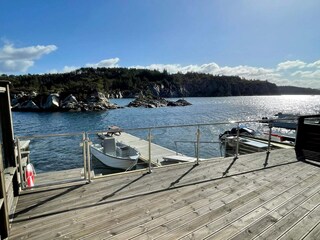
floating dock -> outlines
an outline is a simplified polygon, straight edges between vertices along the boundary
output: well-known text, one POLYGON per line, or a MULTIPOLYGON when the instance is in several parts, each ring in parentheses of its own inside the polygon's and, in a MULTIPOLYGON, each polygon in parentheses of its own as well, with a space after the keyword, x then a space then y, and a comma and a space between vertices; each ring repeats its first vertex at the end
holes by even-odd
MULTIPOLYGON (((140 138, 132 135, 128 133, 122 132, 121 135, 116 135, 112 136, 115 137, 117 141, 119 141, 131 146, 135 148, 139 151, 141 155, 140 155, 139 159, 147 163, 149 162, 149 141, 140 138)), ((184 156, 181 154, 177 154, 176 151, 163 147, 154 143, 151 143, 151 164, 154 166, 161 166, 161 162, 164 161, 164 158, 175 155, 184 156)))

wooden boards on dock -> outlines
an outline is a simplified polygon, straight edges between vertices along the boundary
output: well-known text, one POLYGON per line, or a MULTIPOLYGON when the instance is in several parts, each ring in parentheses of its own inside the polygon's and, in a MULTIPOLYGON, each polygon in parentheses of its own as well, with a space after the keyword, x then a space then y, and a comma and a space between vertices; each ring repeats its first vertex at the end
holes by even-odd
POLYGON ((320 239, 320 169, 318 165, 296 160, 295 150, 291 149, 281 149, 270 152, 268 167, 264 167, 266 156, 264 152, 241 156, 234 162, 233 158, 214 159, 202 162, 198 165, 190 163, 155 168, 151 175, 141 171, 128 172, 97 179, 90 184, 78 183, 48 188, 35 189, 21 194, 12 223, 10 239, 157 239, 292 239, 320 239), (229 169, 227 175, 223 174, 229 169))

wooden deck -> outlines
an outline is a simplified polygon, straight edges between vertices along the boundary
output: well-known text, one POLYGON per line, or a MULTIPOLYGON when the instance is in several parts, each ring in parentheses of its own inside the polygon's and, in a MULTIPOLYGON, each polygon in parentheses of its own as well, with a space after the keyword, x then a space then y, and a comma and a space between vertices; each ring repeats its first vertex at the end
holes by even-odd
POLYGON ((52 184, 65 181, 66 182, 75 181, 79 180, 84 179, 84 172, 83 168, 76 168, 74 169, 64 170, 52 172, 38 173, 35 177, 35 186, 52 184))
POLYGON ((192 163, 179 164, 155 168, 151 174, 141 171, 124 173, 97 179, 91 184, 79 183, 36 189, 25 192, 19 199, 15 216, 13 220, 10 239, 320 239, 320 170, 319 165, 296 161, 293 149, 273 150, 269 156, 268 165, 264 168, 266 153, 259 153, 243 156, 234 162, 232 158, 220 158, 209 161, 202 161, 197 167, 192 163))

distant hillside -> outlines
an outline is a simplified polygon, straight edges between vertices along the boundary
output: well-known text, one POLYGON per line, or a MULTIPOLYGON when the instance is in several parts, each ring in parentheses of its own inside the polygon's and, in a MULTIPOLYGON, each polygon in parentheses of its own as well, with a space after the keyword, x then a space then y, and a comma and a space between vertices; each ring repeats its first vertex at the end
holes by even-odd
POLYGON ((316 89, 307 88, 303 88, 291 86, 278 86, 278 87, 280 94, 287 95, 320 95, 320 90, 316 89))
POLYGON ((145 69, 111 68, 82 68, 69 73, 34 75, 31 74, 18 76, 10 75, 1 75, 0 80, 8 80, 12 82, 11 91, 13 94, 23 92, 29 94, 33 92, 47 95, 51 93, 59 93, 62 98, 72 94, 80 100, 85 99, 93 92, 101 92, 110 98, 123 98, 134 97, 140 94, 148 95, 150 94, 161 97, 205 97, 228 96, 276 95, 283 94, 299 94, 316 95, 320 94, 320 90, 287 86, 278 86, 267 81, 253 80, 248 80, 235 76, 216 76, 202 73, 170 74, 166 71, 149 70, 145 69))
POLYGON ((114 68, 82 68, 69 73, 34 75, 29 74, 20 76, 4 75, 0 77, 3 80, 8 80, 12 82, 11 93, 17 93, 23 91, 26 93, 36 92, 38 94, 59 93, 62 95, 74 94, 79 99, 84 98, 93 91, 97 91, 105 93, 108 97, 133 97, 139 94, 151 94, 162 97, 204 97, 227 96, 269 95, 275 95, 280 94, 276 85, 267 81, 251 80, 243 79, 237 76, 214 76, 209 74, 197 73, 188 73, 184 74, 180 73, 174 74, 170 74, 166 71, 162 71, 142 69, 114 68))

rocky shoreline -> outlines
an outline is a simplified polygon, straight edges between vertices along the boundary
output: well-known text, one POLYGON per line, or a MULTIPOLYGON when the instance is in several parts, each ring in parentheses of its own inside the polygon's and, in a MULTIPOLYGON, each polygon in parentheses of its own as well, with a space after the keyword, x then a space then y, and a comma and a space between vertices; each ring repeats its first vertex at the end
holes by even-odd
POLYGON ((171 106, 169 107, 182 106, 187 106, 192 104, 183 99, 180 99, 176 101, 170 101, 163 98, 152 96, 145 96, 141 95, 138 97, 133 101, 128 104, 128 107, 140 107, 151 108, 166 107, 171 106))
POLYGON ((120 108, 116 104, 110 103, 103 93, 99 92, 94 92, 88 96, 85 100, 79 101, 74 95, 70 94, 65 97, 61 97, 60 94, 56 93, 45 95, 46 94, 39 95, 34 92, 30 94, 21 93, 13 95, 11 101, 12 111, 40 112, 59 112, 57 111, 65 112, 74 112, 97 111, 105 111, 109 109, 113 109, 120 108))
MULTIPOLYGON (((70 94, 63 98, 63 94, 54 93, 50 94, 38 94, 34 92, 27 94, 22 92, 18 94, 12 94, 11 101, 12 111, 29 112, 76 112, 99 111, 105 111, 111 109, 123 108, 119 106, 110 102, 108 98, 101 92, 94 91, 93 93, 89 94, 86 98, 82 100, 78 100, 76 96, 70 94)), ((160 97, 156 97, 151 95, 147 96, 141 95, 127 105, 127 107, 138 107, 153 108, 164 107, 181 106, 185 106, 192 105, 184 99, 180 99, 176 101, 170 101, 160 97)))

